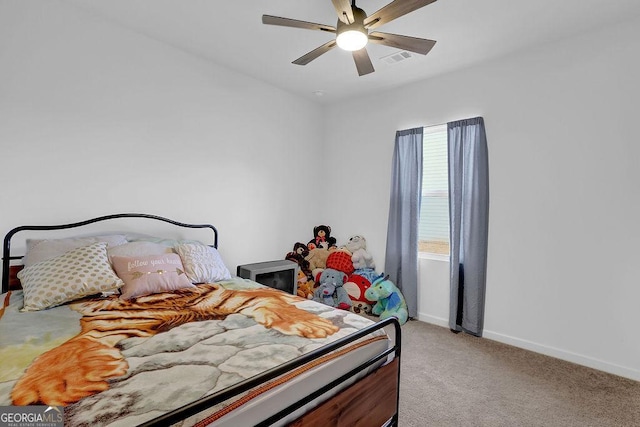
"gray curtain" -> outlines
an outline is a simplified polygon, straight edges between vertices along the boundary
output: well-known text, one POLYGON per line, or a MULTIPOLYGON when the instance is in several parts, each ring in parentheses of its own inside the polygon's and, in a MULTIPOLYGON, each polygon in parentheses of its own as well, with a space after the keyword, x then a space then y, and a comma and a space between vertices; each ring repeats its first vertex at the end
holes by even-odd
POLYGON ((483 117, 475 118, 448 123, 450 227, 450 313, 449 324, 452 331, 462 331, 482 337, 484 318, 488 232, 489 194, 487 145, 483 117))
POLYGON ((396 132, 396 137, 393 157, 389 215, 385 263, 385 272, 401 291, 407 303, 409 317, 417 317, 418 247, 418 236, 419 214, 421 198, 422 172, 422 159, 423 127, 396 132))

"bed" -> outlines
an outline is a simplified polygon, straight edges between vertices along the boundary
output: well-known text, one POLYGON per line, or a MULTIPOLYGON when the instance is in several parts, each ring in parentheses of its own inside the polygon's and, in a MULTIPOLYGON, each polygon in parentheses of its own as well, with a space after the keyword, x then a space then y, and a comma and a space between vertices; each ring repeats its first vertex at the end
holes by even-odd
POLYGON ((170 425, 189 426, 292 425, 296 426, 329 425, 398 425, 398 410, 401 337, 400 324, 393 318, 377 322, 351 312, 340 310, 230 275, 218 253, 218 230, 210 224, 189 224, 154 215, 128 213, 109 215, 74 223, 50 226, 20 226, 9 231, 4 238, 0 319, 0 406, 44 405, 63 409, 65 426, 100 425, 170 425), (53 233, 131 219, 208 233, 208 240, 166 238, 143 233, 105 231, 57 238, 26 239, 25 253, 11 252, 17 235, 42 232, 53 233))

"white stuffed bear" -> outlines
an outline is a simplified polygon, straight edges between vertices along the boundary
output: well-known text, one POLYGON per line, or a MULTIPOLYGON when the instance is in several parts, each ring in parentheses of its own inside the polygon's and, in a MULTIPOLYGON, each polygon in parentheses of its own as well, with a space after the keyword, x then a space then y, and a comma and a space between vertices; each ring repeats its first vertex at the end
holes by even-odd
POLYGON ((355 235, 350 238, 345 247, 352 255, 352 259, 353 265, 355 269, 361 269, 368 268, 375 269, 375 264, 371 255, 366 249, 366 240, 363 236, 355 235))

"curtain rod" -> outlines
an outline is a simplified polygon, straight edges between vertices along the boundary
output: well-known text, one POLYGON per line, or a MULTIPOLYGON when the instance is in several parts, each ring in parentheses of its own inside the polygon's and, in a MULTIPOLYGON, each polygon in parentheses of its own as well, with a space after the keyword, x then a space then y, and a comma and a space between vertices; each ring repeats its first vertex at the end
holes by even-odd
POLYGON ((470 120, 478 118, 483 118, 483 116, 479 115, 475 115, 477 116, 469 117, 462 119, 450 120, 446 122, 437 124, 427 125, 421 126, 426 128, 429 127, 434 127, 439 126, 448 125, 448 123, 466 120, 470 120))

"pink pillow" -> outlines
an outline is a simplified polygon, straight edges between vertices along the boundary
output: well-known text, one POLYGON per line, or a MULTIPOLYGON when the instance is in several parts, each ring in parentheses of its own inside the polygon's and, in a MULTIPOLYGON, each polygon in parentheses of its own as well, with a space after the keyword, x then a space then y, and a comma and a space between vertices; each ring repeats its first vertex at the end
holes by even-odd
POLYGON ((194 287, 184 272, 184 268, 179 255, 172 253, 146 256, 126 257, 113 256, 112 259, 113 266, 116 273, 125 283, 121 290, 122 294, 120 298, 127 299, 157 293, 165 292, 187 287, 194 287))

